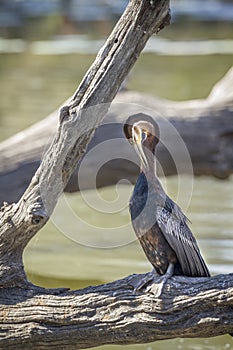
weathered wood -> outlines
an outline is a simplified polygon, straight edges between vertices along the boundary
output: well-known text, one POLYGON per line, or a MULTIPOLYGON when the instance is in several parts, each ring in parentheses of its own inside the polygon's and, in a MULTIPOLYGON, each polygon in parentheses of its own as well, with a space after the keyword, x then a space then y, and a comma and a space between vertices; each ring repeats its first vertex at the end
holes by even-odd
MULTIPOLYGON (((207 99, 181 102, 175 102, 156 98, 140 93, 127 91, 119 93, 114 100, 111 111, 105 119, 105 124, 108 124, 107 128, 98 128, 88 148, 91 149, 105 140, 107 135, 108 139, 122 138, 122 123, 131 112, 133 103, 140 106, 138 110, 144 110, 164 116, 177 130, 183 139, 190 154, 194 175, 211 175, 221 178, 227 178, 233 171, 233 128, 232 118, 233 98, 232 94, 233 88, 233 69, 231 69, 222 80, 215 85, 207 99)), ((57 127, 57 112, 53 112, 49 117, 5 141, 0 144, 0 204, 4 201, 13 202, 18 200, 28 185, 33 174, 39 165, 41 157, 57 127)), ((133 182, 137 176, 138 168, 123 159, 133 158, 130 147, 121 146, 121 160, 114 161, 114 145, 108 144, 108 152, 113 154, 113 161, 106 164, 105 169, 97 179, 96 185, 90 181, 90 174, 96 171, 99 161, 95 153, 90 154, 86 166, 86 170, 81 173, 82 188, 92 188, 94 184, 98 187, 112 184, 126 176, 133 182)), ((162 166, 165 175, 175 174, 177 170, 164 146, 160 145, 158 151, 158 158, 162 166)), ((67 187, 67 191, 78 191, 77 168, 67 187)), ((171 134, 170 141, 175 149, 177 144, 171 134)), ((184 163, 183 172, 187 169, 184 163)))
POLYGON ((165 0, 157 2, 132 0, 129 4, 115 28, 104 45, 99 52, 96 59, 84 78, 71 100, 60 110, 59 119, 59 126, 54 138, 31 182, 18 203, 9 205, 5 202, 1 209, 0 216, 0 284, 1 288, 12 287, 28 287, 28 282, 24 270, 22 258, 24 248, 30 240, 48 220, 56 204, 57 200, 67 183, 78 161, 84 153, 94 133, 107 111, 122 82, 139 55, 151 35, 158 32, 164 25, 168 24, 170 19, 169 8, 169 1, 165 0))
POLYGON ((141 276, 133 275, 118 281, 103 285, 72 292, 62 292, 51 290, 38 289, 34 286, 27 289, 13 288, 0 290, 1 307, 0 312, 0 349, 81 349, 106 344, 120 344, 145 343, 158 340, 182 337, 209 337, 233 332, 233 319, 232 315, 233 299, 233 274, 216 276, 211 278, 196 278, 174 277, 169 280, 161 297, 157 298, 151 293, 142 291, 134 294, 131 284, 134 279, 141 276))
POLYGON ((55 348, 76 349, 111 343, 120 344, 143 342, 180 336, 188 337, 217 335, 232 331, 232 301, 233 279, 232 275, 202 279, 172 278, 168 283, 169 291, 165 291, 159 299, 149 293, 141 292, 135 295, 132 286, 140 276, 134 276, 105 285, 72 292, 61 290, 47 290, 34 286, 28 282, 24 270, 22 256, 24 248, 30 240, 48 220, 56 204, 58 197, 67 183, 78 161, 83 155, 90 140, 105 114, 121 83, 152 33, 157 31, 169 21, 169 4, 168 0, 154 1, 145 1, 131 0, 125 12, 72 99, 60 112, 59 127, 52 142, 31 182, 18 203, 10 205, 5 203, 0 213, 0 347, 6 349, 50 349, 55 348))

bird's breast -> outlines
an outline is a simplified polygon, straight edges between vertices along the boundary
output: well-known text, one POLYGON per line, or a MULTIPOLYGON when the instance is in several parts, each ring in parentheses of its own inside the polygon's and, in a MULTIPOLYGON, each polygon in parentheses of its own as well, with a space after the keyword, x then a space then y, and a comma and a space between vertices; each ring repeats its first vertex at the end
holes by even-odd
POLYGON ((154 226, 157 220, 156 215, 156 194, 151 191, 148 191, 148 184, 145 176, 142 172, 138 179, 133 192, 130 202, 129 207, 133 226, 137 235, 137 236, 141 235, 149 230, 153 226, 154 226))
POLYGON ((148 187, 146 179, 144 174, 142 172, 139 176, 134 188, 134 190, 130 200, 129 207, 132 220, 132 221, 136 220, 139 215, 142 214, 143 210, 145 207, 147 201, 148 195, 148 187))

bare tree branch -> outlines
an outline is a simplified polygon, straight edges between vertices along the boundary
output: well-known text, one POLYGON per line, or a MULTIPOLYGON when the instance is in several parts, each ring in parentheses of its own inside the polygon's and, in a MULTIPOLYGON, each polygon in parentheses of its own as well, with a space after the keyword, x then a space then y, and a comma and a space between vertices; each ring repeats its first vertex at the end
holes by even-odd
POLYGON ((125 279, 108 284, 72 292, 62 290, 48 290, 34 286, 28 282, 24 270, 22 259, 23 250, 30 240, 48 220, 56 204, 58 197, 67 183, 78 161, 82 156, 96 129, 106 113, 111 102, 124 78, 136 60, 151 34, 157 32, 169 22, 169 1, 131 0, 126 10, 76 92, 70 102, 61 109, 59 127, 53 140, 29 186, 18 203, 10 205, 6 204, 1 208, 0 223, 0 305, 0 347, 10 349, 44 349, 48 348, 79 349, 105 344, 126 344, 144 342, 181 336, 186 337, 208 336, 232 332, 233 321, 232 316, 233 279, 232 275, 201 279, 173 277, 166 286, 170 290, 165 290, 160 299, 149 293, 141 292, 134 295, 133 287, 139 275, 130 276, 125 279))
POLYGON ((107 284, 71 292, 57 292, 53 290, 45 290, 34 287, 26 289, 17 288, 0 290, 1 305, 0 318, 1 327, 0 340, 0 347, 10 349, 64 349, 80 349, 107 344, 120 344, 145 343, 158 340, 182 337, 208 337, 233 332, 233 319, 232 315, 233 301, 233 274, 228 275, 221 275, 210 278, 198 278, 174 277, 169 280, 161 297, 157 299, 153 294, 142 292, 134 294, 132 287, 135 278, 141 278, 145 275, 135 275, 107 284))
POLYGON ((23 267, 22 258, 23 250, 30 240, 48 220, 56 204, 58 197, 67 183, 78 161, 82 156, 96 129, 106 113, 110 104, 118 90, 122 82, 139 55, 151 35, 158 32, 162 27, 169 23, 170 17, 168 0, 152 2, 132 0, 129 4, 109 38, 99 52, 94 62, 68 105, 63 107, 60 112, 60 121, 58 130, 53 140, 29 186, 17 204, 9 205, 5 204, 2 208, 0 220, 0 243, 1 249, 0 266, 1 286, 21 286, 27 284, 27 280, 23 267))

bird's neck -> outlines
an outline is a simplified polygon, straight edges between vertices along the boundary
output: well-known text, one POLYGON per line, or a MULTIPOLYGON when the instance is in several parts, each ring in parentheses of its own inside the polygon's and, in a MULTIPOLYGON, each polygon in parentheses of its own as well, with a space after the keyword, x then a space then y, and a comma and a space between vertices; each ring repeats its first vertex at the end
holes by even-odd
POLYGON ((154 190, 162 195, 166 196, 166 195, 163 188, 161 183, 157 175, 156 168, 156 160, 155 156, 151 151, 150 154, 147 154, 148 163, 148 167, 145 167, 141 162, 141 166, 140 168, 141 172, 143 172, 147 180, 148 185, 153 187, 153 191, 154 190))

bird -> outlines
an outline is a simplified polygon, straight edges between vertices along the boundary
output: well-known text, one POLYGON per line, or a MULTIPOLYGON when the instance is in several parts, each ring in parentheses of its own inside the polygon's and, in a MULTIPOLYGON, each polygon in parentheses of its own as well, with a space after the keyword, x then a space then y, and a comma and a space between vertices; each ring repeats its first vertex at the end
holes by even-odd
POLYGON ((135 290, 139 290, 153 280, 157 286, 155 289, 158 296, 162 294, 165 285, 168 279, 175 275, 194 277, 210 277, 210 273, 206 264, 202 256, 196 240, 189 227, 189 221, 178 205, 166 194, 156 173, 156 156, 155 158, 156 147, 160 138, 159 126, 151 116, 143 113, 140 113, 129 116, 124 124, 123 129, 126 138, 135 149, 140 159, 140 173, 136 182, 129 204, 129 208, 133 228, 147 258, 153 267, 152 274, 139 281, 135 286, 135 290))

